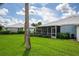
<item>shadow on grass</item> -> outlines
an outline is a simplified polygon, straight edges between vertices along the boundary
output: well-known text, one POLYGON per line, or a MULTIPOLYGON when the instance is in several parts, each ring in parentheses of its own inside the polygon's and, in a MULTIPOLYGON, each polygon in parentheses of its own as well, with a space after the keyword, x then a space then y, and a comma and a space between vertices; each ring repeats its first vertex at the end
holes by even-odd
POLYGON ((25 49, 25 52, 24 50, 23 56, 29 56, 30 50, 32 49, 25 49))

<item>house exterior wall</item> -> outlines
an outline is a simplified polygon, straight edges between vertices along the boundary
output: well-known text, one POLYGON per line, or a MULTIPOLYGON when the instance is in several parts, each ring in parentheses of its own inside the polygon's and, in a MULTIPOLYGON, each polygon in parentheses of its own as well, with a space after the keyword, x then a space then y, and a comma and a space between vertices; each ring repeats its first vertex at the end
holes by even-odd
POLYGON ((60 32, 65 33, 76 34, 76 26, 74 25, 64 25, 62 26, 61 27, 60 32))
POLYGON ((24 32, 24 27, 23 29, 21 28, 12 28, 14 27, 10 28, 12 27, 6 29, 11 32, 16 32, 21 30, 22 31, 23 30, 24 32))
MULTIPOLYGON (((60 33, 69 33, 71 35, 68 37, 75 39, 76 37, 76 25, 65 25, 61 26, 53 26, 49 28, 49 27, 40 27, 36 29, 40 31, 36 31, 36 34, 39 34, 43 36, 46 35, 47 36, 51 36, 51 39, 53 37, 57 37, 57 34, 60 33), (50 29, 50 33, 49 31, 50 29), (43 29, 44 28, 44 31, 43 29), (46 30, 46 28, 47 28, 47 29, 46 30), (42 31, 42 34, 41 32, 42 31), (41 29, 42 29, 42 30, 41 30, 41 29)), ((79 31, 78 33, 78 39, 79 37, 79 31)), ((79 30, 79 29, 77 30, 78 32, 79 30)))
POLYGON ((77 32, 76 30, 77 34, 76 37, 78 42, 79 40, 79 24, 76 28, 77 32))
POLYGON ((18 28, 7 28, 8 31, 13 32, 17 32, 18 30, 18 28))

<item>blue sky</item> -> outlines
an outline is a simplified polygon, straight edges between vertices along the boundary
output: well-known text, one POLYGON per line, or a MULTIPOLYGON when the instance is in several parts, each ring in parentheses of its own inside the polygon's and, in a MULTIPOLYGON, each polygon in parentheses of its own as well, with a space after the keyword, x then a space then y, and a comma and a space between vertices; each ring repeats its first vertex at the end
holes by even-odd
POLYGON ((49 23, 49 22, 58 20, 62 18, 68 17, 74 15, 79 15, 79 3, 64 3, 66 4, 60 3, 45 3, 47 4, 43 3, 34 3, 36 4, 33 3, 31 4, 30 5, 30 10, 29 8, 30 14, 30 23, 34 23, 32 22, 36 23, 40 21, 40 22, 45 23, 49 23))
POLYGON ((13 20, 11 19, 15 19, 14 20, 15 21, 18 22, 19 22, 19 20, 23 21, 25 19, 23 13, 25 12, 23 10, 25 6, 24 5, 26 4, 20 3, 6 3, 0 6, 0 11, 3 11, 1 12, 0 13, 0 18, 2 18, 5 22, 6 19, 11 20, 12 20, 11 23, 13 20), (16 20, 17 18, 17 21, 16 20))
MULTIPOLYGON (((30 20, 29 18, 30 22, 29 20, 31 26, 32 23, 42 22, 43 24, 46 23, 47 23, 58 20, 62 18, 68 17, 74 15, 79 15, 79 3, 70 3, 72 4, 68 3, 64 3, 66 4, 60 3, 30 3, 29 6, 29 16, 30 20)), ((21 23, 23 23, 25 18, 24 15, 25 11, 24 13, 25 9, 24 11, 25 7, 24 9, 25 6, 24 5, 26 4, 22 3, 6 3, 0 6, 0 23, 1 23, 5 22, 3 23, 7 22, 8 25, 15 23, 23 22, 21 23)))

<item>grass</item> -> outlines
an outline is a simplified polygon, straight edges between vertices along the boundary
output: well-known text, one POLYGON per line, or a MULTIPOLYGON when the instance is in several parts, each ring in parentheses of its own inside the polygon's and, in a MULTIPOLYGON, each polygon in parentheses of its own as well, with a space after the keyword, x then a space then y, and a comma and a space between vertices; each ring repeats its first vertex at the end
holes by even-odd
POLYGON ((48 38, 36 37, 31 37, 31 43, 32 47, 31 50, 26 50, 24 44, 23 45, 24 39, 24 35, 20 34, 19 35, 15 34, 13 35, 0 35, 0 56, 28 56, 26 55, 31 56, 79 56, 79 43, 75 41, 71 40, 67 40, 53 39, 48 38))

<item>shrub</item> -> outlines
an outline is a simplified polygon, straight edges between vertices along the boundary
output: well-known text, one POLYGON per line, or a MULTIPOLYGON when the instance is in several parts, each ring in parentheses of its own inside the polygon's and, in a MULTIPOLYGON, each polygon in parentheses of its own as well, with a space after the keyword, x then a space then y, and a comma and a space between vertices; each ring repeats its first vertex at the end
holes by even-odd
POLYGON ((0 34, 9 34, 11 32, 9 31, 0 31, 0 34))
POLYGON ((25 31, 20 31, 16 32, 6 31, 0 31, 0 34, 24 34, 25 31))
POLYGON ((9 32, 11 33, 7 33, 10 34, 17 34, 17 32, 9 32))
POLYGON ((2 26, 0 26, 0 32, 2 30, 2 26))
POLYGON ((70 38, 69 33, 58 33, 57 38, 64 39, 69 39, 70 38))
POLYGON ((24 34, 26 32, 24 31, 18 31, 17 34, 24 34))

